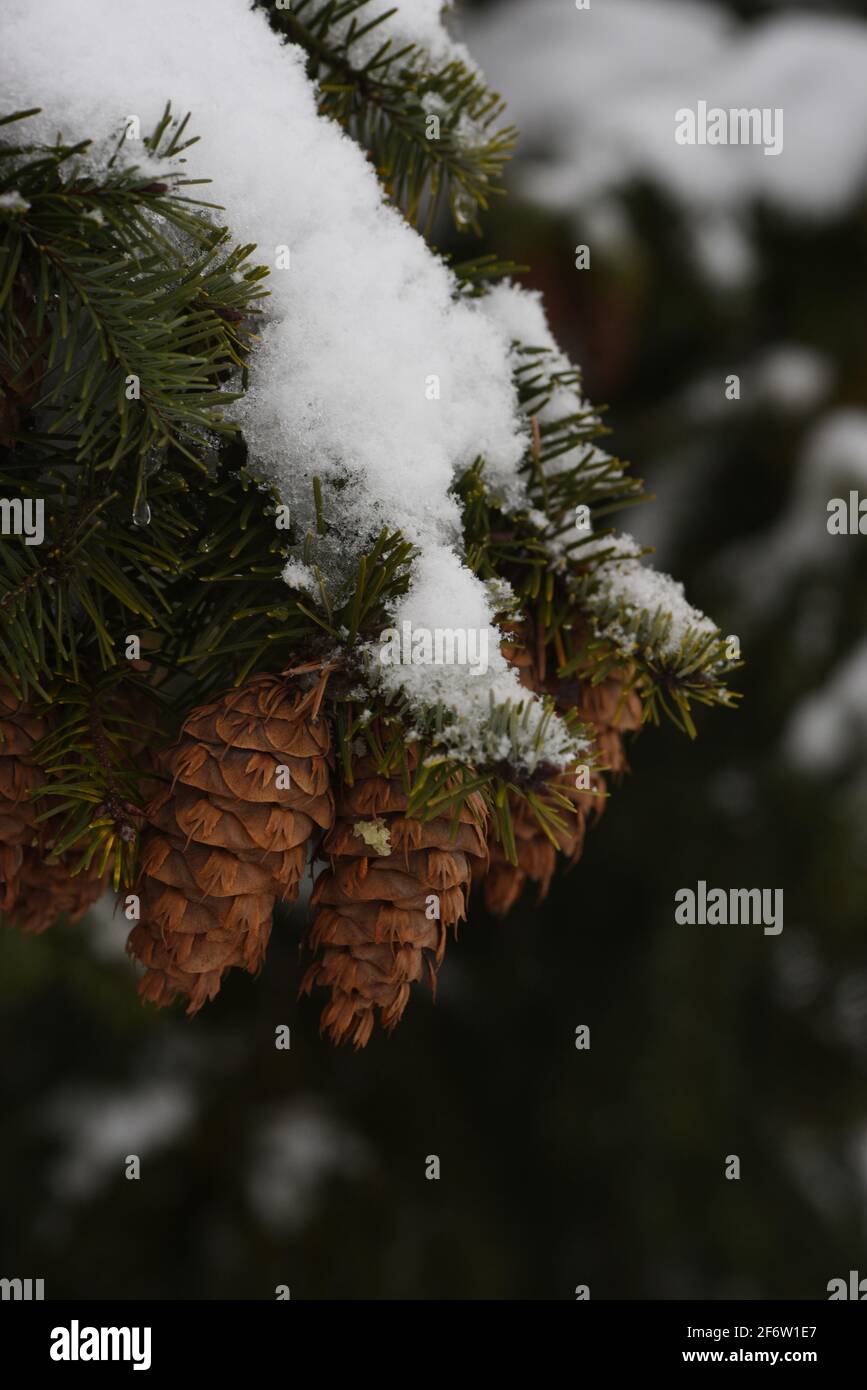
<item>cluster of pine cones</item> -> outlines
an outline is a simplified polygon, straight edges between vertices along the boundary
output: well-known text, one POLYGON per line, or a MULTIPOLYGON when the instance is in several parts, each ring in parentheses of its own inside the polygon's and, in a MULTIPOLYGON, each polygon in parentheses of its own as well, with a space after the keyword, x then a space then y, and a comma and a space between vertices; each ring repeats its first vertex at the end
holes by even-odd
MULTIPOLYGON (((192 711, 175 743, 156 756, 163 779, 146 809, 138 885, 139 915, 127 948, 146 968, 138 989, 144 998, 163 1006, 182 996, 191 1015, 218 993, 224 974, 234 966, 255 973, 263 963, 276 902, 296 899, 312 843, 328 862, 313 886, 314 919, 306 943, 315 956, 302 982, 303 994, 318 986, 329 990, 321 1027, 335 1043, 367 1044, 376 1019, 389 1031, 403 1015, 412 985, 426 976, 434 988, 449 929, 464 919, 471 885, 475 880, 490 911, 502 916, 530 883, 544 897, 559 853, 519 798, 511 807, 519 863, 512 865, 488 827, 485 803, 477 793, 468 798, 456 827, 451 815, 422 822, 406 817, 407 797, 400 777, 384 777, 369 757, 355 760, 351 786, 337 776, 322 683, 304 683, 296 676, 260 674, 220 699, 192 711)), ((105 888, 93 873, 70 876, 68 863, 46 857, 45 833, 38 824, 40 773, 30 754, 48 728, 0 686, 0 917, 33 933, 44 930, 61 912, 77 919, 105 888)), ((597 762, 616 776, 627 767, 621 734, 641 726, 641 703, 622 672, 602 682, 545 680, 524 631, 507 650, 526 687, 553 694, 561 711, 572 710, 596 732, 597 762)), ((557 837, 559 849, 572 864, 580 858, 587 823, 604 808, 605 776, 594 770, 590 789, 576 790, 574 774, 562 774, 557 787, 573 808, 557 837)))

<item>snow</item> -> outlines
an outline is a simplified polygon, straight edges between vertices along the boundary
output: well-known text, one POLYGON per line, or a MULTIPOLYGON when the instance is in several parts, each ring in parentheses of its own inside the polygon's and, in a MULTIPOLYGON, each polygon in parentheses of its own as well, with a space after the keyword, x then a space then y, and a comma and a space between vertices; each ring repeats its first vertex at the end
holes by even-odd
POLYGON ((755 391, 760 400, 783 412, 804 413, 816 408, 828 395, 834 383, 834 369, 828 358, 816 350, 802 344, 778 344, 766 351, 755 365, 755 391))
POLYGON ((60 1138, 62 1151, 51 1176, 57 1193, 67 1199, 86 1200, 110 1179, 123 1175, 127 1155, 136 1155, 146 1163, 157 1152, 172 1145, 194 1122, 196 1108, 192 1089, 187 1081, 162 1077, 139 1082, 123 1089, 91 1086, 63 1088, 46 1106, 45 1127, 60 1138))
POLYGON ((309 565, 305 564, 301 561, 293 559, 288 561, 282 571, 282 578, 289 587, 318 596, 319 592, 319 585, 315 574, 309 565))
MULTIPOLYGON (((474 625, 482 591, 462 562, 459 507, 448 491, 456 476, 482 454, 489 483, 514 500, 521 494, 515 471, 528 441, 512 384, 511 342, 476 302, 460 295, 452 273, 386 201, 366 156, 336 125, 320 117, 300 49, 279 44, 262 14, 250 11, 243 0, 210 0, 206 23, 197 0, 92 0, 84 10, 57 0, 10 0, 5 7, 2 68, 7 104, 18 108, 51 103, 30 132, 49 141, 59 129, 68 140, 92 136, 102 147, 137 114, 143 131, 153 128, 169 98, 177 115, 192 111, 191 126, 202 139, 184 154, 186 174, 214 179, 204 195, 221 203, 236 241, 256 243, 259 256, 275 267, 277 247, 290 247, 290 268, 273 270, 261 343, 251 364, 250 389, 237 408, 253 467, 273 481, 303 531, 312 520, 313 475, 322 479, 326 515, 333 528, 333 577, 340 579, 384 524, 401 531, 438 568, 444 596, 435 626, 474 625), (438 378, 439 399, 428 399, 431 378, 438 378)), ((415 37, 433 43, 435 5, 411 4, 401 10, 415 37)), ((496 671, 490 691, 501 698, 507 677, 496 671)), ((293 565, 287 575, 291 583, 307 577, 293 565)), ((432 609, 428 591, 421 606, 432 609)))
POLYGON ((753 257, 745 218, 758 201, 799 218, 831 218, 847 210, 867 190, 867 25, 858 19, 824 14, 780 14, 746 25, 709 0, 689 4, 681 0, 607 0, 580 12, 564 0, 534 0, 531 39, 527 29, 527 0, 514 0, 484 13, 467 28, 467 41, 493 83, 508 93, 510 114, 521 132, 515 178, 528 197, 573 216, 616 247, 624 241, 624 224, 611 214, 635 179, 646 180, 664 190, 686 214, 694 255, 709 277, 728 285, 749 277, 753 257), (765 158, 760 147, 677 145, 674 113, 701 100, 727 110, 739 107, 784 109, 784 147, 779 157, 765 158))
POLYGON ((862 765, 867 744, 867 641, 862 641, 832 675, 831 679, 819 690, 812 693, 797 706, 788 723, 783 740, 784 757, 798 770, 823 775, 862 765))
POLYGON ((835 497, 847 498, 851 488, 867 495, 867 410, 855 407, 834 410, 821 417, 808 435, 801 452, 789 500, 772 528, 729 549, 722 557, 718 568, 732 579, 752 620, 765 620, 786 598, 801 576, 822 571, 832 574, 851 557, 853 538, 828 534, 828 502, 835 497))
POLYGON ((867 411, 858 407, 833 411, 821 421, 805 445, 799 492, 808 495, 849 484, 867 489, 867 411))
MULTIPOLYGON (((586 600, 589 609, 604 613, 612 603, 619 607, 627 621, 643 614, 665 614, 669 619, 658 646, 661 657, 676 658, 687 641, 719 638, 719 630, 713 621, 687 601, 682 584, 671 577, 642 564, 638 543, 628 533, 620 536, 602 537, 590 542, 581 553, 581 559, 601 557, 594 588, 586 600)), ((615 622, 603 625, 602 631, 627 655, 634 649, 634 638, 621 623, 615 622)))
POLYGON ((30 203, 22 197, 20 193, 16 190, 12 190, 0 195, 0 209, 7 212, 16 213, 22 213, 27 212, 30 208, 30 203))
MULTIPOLYGON (((446 0, 382 0, 382 4, 370 6, 370 13, 355 17, 356 23, 365 24, 390 10, 395 12, 354 43, 350 51, 354 64, 360 66, 374 56, 387 38, 397 52, 409 44, 422 51, 414 57, 424 61, 424 66, 434 70, 452 62, 459 62, 472 71, 476 71, 476 65, 466 47, 455 40, 447 27, 452 7, 446 0)), ((352 22, 352 16, 333 25, 336 32, 347 32, 352 22)))
POLYGON ((378 644, 368 646, 369 678, 390 696, 407 695, 412 703, 432 707, 442 703, 456 717, 432 737, 436 747, 455 758, 491 765, 511 760, 530 773, 543 764, 564 768, 588 752, 588 745, 571 735, 559 719, 544 720, 542 707, 535 701, 516 757, 509 735, 491 729, 491 707, 508 703, 528 705, 527 692, 500 650, 500 635, 489 619, 491 596, 484 582, 472 576, 474 603, 470 605, 470 588, 445 551, 426 553, 418 563, 416 582, 410 594, 398 604, 392 620, 399 632, 405 622, 415 631, 434 632, 437 628, 473 630, 476 640, 470 649, 485 650, 487 669, 483 676, 469 663, 383 665, 378 644), (461 623, 453 615, 460 611, 461 623))
POLYGON ((550 330, 540 292, 517 286, 510 280, 506 279, 493 285, 483 301, 484 311, 491 318, 499 323, 511 341, 523 343, 529 347, 543 347, 551 351, 554 358, 563 370, 569 367, 568 360, 559 350, 550 330))
POLYGON ((364 1141, 335 1118, 319 1099, 311 1096, 302 1096, 274 1108, 254 1131, 250 1146, 250 1156, 244 1182, 248 1200, 264 1226, 284 1231, 296 1231, 307 1223, 322 1188, 330 1178, 337 1176, 357 1177, 372 1161, 364 1141))
MULTIPOLYGON (((540 427, 573 421, 576 415, 583 415, 583 428, 589 433, 601 426, 601 420, 574 381, 575 366, 557 345, 549 326, 541 293, 504 279, 492 287, 479 303, 481 310, 504 334, 512 344, 511 362, 515 371, 531 365, 553 383, 548 398, 532 407, 540 427), (528 348, 540 350, 536 358, 526 353, 528 348)), ((611 456, 588 438, 580 453, 567 451, 546 460, 543 466, 548 477, 573 468, 579 461, 589 485, 593 473, 599 474, 603 491, 606 483, 622 477, 622 470, 614 467, 611 456)), ((542 534, 550 530, 550 521, 543 513, 527 509, 523 494, 513 481, 499 477, 489 478, 487 468, 485 475, 508 509, 524 511, 542 534)), ((544 536, 553 566, 560 568, 569 549, 586 534, 572 526, 553 536, 544 536)))
POLYGON ((620 535, 611 534, 599 536, 587 541, 582 551, 582 562, 598 561, 614 563, 622 570, 627 562, 641 559, 642 548, 632 535, 624 533, 620 535))
MULTIPOLYGON (((527 348, 538 348, 544 351, 544 371, 549 376, 574 372, 574 366, 558 346, 550 330, 541 293, 515 284, 507 278, 493 285, 479 304, 481 312, 498 327, 509 343, 527 348)), ((582 411, 591 412, 591 407, 574 388, 558 385, 547 403, 538 413, 540 423, 546 424, 582 411)), ((513 351, 512 362, 516 368, 529 360, 526 355, 513 351)), ((569 467, 566 460, 560 466, 569 467)))
MULTIPOLYGON (((450 490, 457 477, 481 455, 487 485, 505 508, 528 507, 518 468, 531 439, 513 382, 516 336, 547 350, 545 371, 572 371, 550 334, 540 297, 506 283, 479 300, 462 294, 454 275, 386 200, 366 154, 333 123, 320 116, 301 49, 278 42, 263 14, 236 0, 156 0, 90 0, 84 8, 58 0, 5 0, 0 68, 8 108, 48 107, 28 124, 31 138, 95 139, 85 163, 95 172, 135 114, 144 133, 154 128, 168 99, 177 117, 191 111, 190 132, 202 137, 175 164, 188 177, 214 180, 199 195, 222 205, 235 241, 254 244, 272 270, 259 343, 250 363, 249 390, 233 411, 245 434, 251 467, 273 483, 301 531, 316 534, 312 480, 319 477, 329 533, 285 567, 286 584, 315 593, 314 562, 332 588, 344 581, 384 525, 398 531, 418 549, 409 591, 391 616, 396 625, 484 632, 488 643, 487 669, 370 665, 375 679, 393 693, 407 694, 422 716, 446 709, 439 742, 453 755, 479 761, 507 756, 527 771, 543 762, 565 767, 579 750, 563 724, 523 689, 501 655, 494 620, 498 595, 474 577, 463 561, 460 508, 450 490), (507 734, 498 712, 508 701, 524 701, 525 718, 507 734)), ((420 44, 435 63, 464 55, 443 29, 439 0, 404 0, 379 34, 420 44)), ((558 385, 538 416, 546 424, 589 408, 569 382, 558 385)), ((156 165, 135 141, 126 140, 121 154, 153 174, 156 165)), ((648 597, 682 604, 676 586, 664 589, 644 579, 648 597)), ((588 444, 587 467, 605 465, 609 456, 588 444)), ((552 563, 562 563, 563 536, 552 548, 552 563)), ((571 456, 548 466, 572 467, 571 456)))
POLYGON ((675 403, 675 408, 690 421, 706 426, 710 420, 730 417, 732 407, 724 392, 726 378, 731 370, 740 377, 742 394, 739 409, 771 411, 781 415, 807 415, 823 403, 834 385, 834 367, 828 357, 807 345, 793 342, 774 344, 748 362, 722 364, 692 383, 675 403))

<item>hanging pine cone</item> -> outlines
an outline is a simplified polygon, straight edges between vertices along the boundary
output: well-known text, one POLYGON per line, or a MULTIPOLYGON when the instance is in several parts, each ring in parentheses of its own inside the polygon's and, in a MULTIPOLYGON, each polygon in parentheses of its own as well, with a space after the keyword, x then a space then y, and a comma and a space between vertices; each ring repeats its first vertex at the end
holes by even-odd
POLYGON ((564 856, 569 864, 577 863, 582 853, 587 825, 600 815, 603 808, 605 781, 599 772, 590 773, 591 792, 576 789, 574 774, 564 773, 549 780, 561 796, 572 802, 573 813, 545 794, 539 797, 560 818, 562 826, 552 829, 556 844, 543 831, 525 799, 510 792, 509 805, 518 863, 512 864, 499 841, 492 833, 489 837, 489 868, 474 875, 482 887, 487 910, 496 916, 504 916, 512 909, 529 883, 536 885, 539 902, 546 896, 560 856, 564 856))
POLYGON ((481 797, 473 793, 461 811, 456 830, 450 815, 423 823, 406 817, 407 799, 400 777, 382 777, 371 758, 356 761, 354 786, 344 786, 339 797, 336 823, 323 844, 332 863, 317 878, 311 901, 319 910, 309 934, 308 945, 320 954, 307 971, 300 992, 306 995, 317 985, 330 989, 332 995, 321 1016, 321 1028, 336 1044, 350 1039, 357 1049, 366 1045, 373 1029, 377 1008, 383 1028, 390 1032, 404 1012, 412 985, 427 975, 433 990, 445 949, 447 928, 464 920, 472 863, 486 859, 486 810, 481 797))
POLYGON ((295 899, 315 827, 328 830, 334 819, 329 729, 319 710, 323 686, 305 693, 283 676, 258 675, 234 691, 190 714, 177 741, 159 756, 159 768, 169 779, 147 807, 138 892, 142 917, 129 936, 128 948, 147 968, 138 988, 143 997, 161 1006, 186 995, 191 1015, 218 993, 224 973, 234 965, 255 973, 265 956, 275 901, 295 899))
POLYGON ((46 930, 62 915, 66 915, 73 924, 105 891, 106 880, 94 870, 73 871, 81 855, 71 853, 53 859, 32 848, 25 848, 18 880, 18 895, 5 918, 6 923, 28 933, 38 934, 46 930))
POLYGON ((32 756, 34 747, 48 732, 48 721, 33 714, 7 687, 0 686, 0 910, 5 925, 14 926, 28 933, 42 933, 63 913, 75 922, 100 895, 104 881, 94 872, 70 873, 77 856, 70 854, 57 858, 47 853, 46 833, 37 823, 37 816, 44 807, 31 796, 44 779, 32 756))
MULTIPOLYGON (((524 799, 511 794, 510 805, 518 863, 513 865, 492 833, 490 840, 490 865, 486 873, 478 875, 487 909, 496 916, 507 915, 530 882, 536 885, 540 902, 547 895, 559 852, 573 865, 581 858, 587 826, 600 817, 605 807, 606 779, 596 767, 589 775, 590 789, 577 789, 574 774, 565 773, 552 780, 559 793, 574 804, 574 817, 550 798, 543 797, 564 823, 555 833, 557 849, 542 829, 524 799)), ((537 651, 532 626, 512 625, 502 649, 527 689, 552 695, 560 713, 573 712, 579 721, 594 728, 595 762, 616 778, 628 769, 622 734, 640 729, 642 720, 641 700, 634 690, 624 690, 631 673, 623 669, 595 685, 577 674, 562 681, 544 668, 544 654, 537 651)))

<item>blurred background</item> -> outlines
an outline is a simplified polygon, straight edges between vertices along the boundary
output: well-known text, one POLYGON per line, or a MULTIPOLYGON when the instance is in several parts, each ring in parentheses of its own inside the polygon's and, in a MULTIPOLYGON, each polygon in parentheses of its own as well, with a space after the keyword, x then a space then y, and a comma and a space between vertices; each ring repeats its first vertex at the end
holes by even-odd
MULTIPOLYGON (((596 0, 582 13, 568 0, 493 0, 464 6, 463 34, 523 133, 508 190, 489 217, 484 248, 533 268, 524 281, 543 290, 555 335, 584 369, 587 395, 609 405, 610 450, 630 460, 657 500, 632 512, 627 524, 744 650, 741 712, 700 715, 696 744, 668 728, 646 731, 630 748, 633 772, 616 792, 577 869, 501 923, 486 918, 478 903, 445 960, 436 1005, 419 993, 396 1033, 356 1055, 319 1042, 316 1004, 298 1003, 300 917, 278 921, 262 979, 234 978, 196 1020, 140 1008, 123 948, 127 925, 101 906, 76 928, 58 927, 38 940, 0 933, 1 1274, 45 1278, 48 1298, 270 1299, 281 1283, 298 1299, 570 1299, 586 1283, 593 1298, 825 1298, 827 1282, 867 1263, 867 541, 826 534, 826 501, 867 484, 867 6, 596 0), (784 108, 784 152, 676 146, 673 110, 697 103, 784 108), (710 885, 784 888, 785 930, 675 926, 672 895, 702 878, 710 885), (141 1156, 142 1180, 124 1179, 125 1155, 141 1156), (275 1050, 276 1025, 291 1027, 291 1050, 275 1050), (728 1154, 741 1157, 740 1182, 723 1177, 728 1154), (741 375, 741 401, 724 398, 729 374, 741 375), (575 1050, 577 1025, 590 1025, 591 1050, 575 1050), (441 1158, 441 1181, 424 1178, 429 1154, 441 1158), (591 269, 575 269, 577 245, 590 246, 591 269)), ((476 243, 443 240, 443 249, 468 257, 476 243)))

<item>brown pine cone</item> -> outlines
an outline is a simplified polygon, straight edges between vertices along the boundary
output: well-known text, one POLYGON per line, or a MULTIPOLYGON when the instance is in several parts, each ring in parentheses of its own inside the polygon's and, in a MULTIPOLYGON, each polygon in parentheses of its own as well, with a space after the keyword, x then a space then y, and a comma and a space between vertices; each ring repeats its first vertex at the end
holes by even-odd
POLYGON ((479 870, 474 877, 482 887, 486 909, 495 916, 505 916, 513 907, 529 884, 536 884, 539 902, 547 895, 560 855, 564 856, 570 865, 578 862, 582 853, 587 826, 601 815, 604 804, 605 779, 595 770, 589 775, 593 791, 583 791, 576 788, 574 774, 566 772, 550 780, 560 794, 571 802, 574 809, 572 813, 549 796, 540 797, 561 820, 562 826, 553 830, 556 846, 547 836, 525 800, 511 792, 509 804, 518 862, 515 866, 507 857, 502 845, 492 833, 489 837, 490 862, 487 871, 479 870))
POLYGON ((446 929, 464 919, 472 862, 486 859, 486 810, 480 796, 472 794, 461 812, 456 830, 450 816, 422 823, 404 816, 408 801, 399 777, 381 777, 372 759, 364 758, 355 763, 356 782, 340 792, 336 823, 323 844, 332 864, 318 876, 311 900, 319 909, 309 935, 310 948, 321 953, 306 972, 300 993, 310 993, 315 985, 330 989, 332 995, 321 1016, 321 1027, 336 1044, 350 1039, 357 1049, 366 1045, 373 1029, 377 1008, 383 1027, 390 1032, 402 1016, 413 985, 427 973, 432 989, 445 951, 446 929))
POLYGON ((18 878, 18 895, 4 919, 7 925, 16 927, 26 933, 40 934, 52 925, 62 913, 75 923, 105 890, 106 880, 94 871, 71 872, 80 856, 71 853, 55 858, 44 858, 40 851, 26 847, 18 878))
POLYGON ((308 843, 317 828, 329 829, 334 819, 329 728, 318 710, 318 691, 303 692, 287 678, 264 674, 190 714, 177 741, 159 756, 159 767, 172 781, 154 796, 146 812, 149 827, 143 835, 139 893, 142 918, 130 934, 128 950, 147 967, 138 992, 159 1006, 180 995, 187 996, 190 1015, 218 993, 224 973, 234 965, 254 973, 264 960, 276 898, 293 901, 306 863, 308 843), (280 767, 288 768, 288 787, 277 785, 285 776, 280 767))

